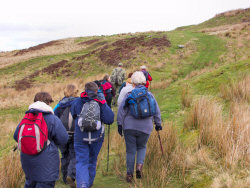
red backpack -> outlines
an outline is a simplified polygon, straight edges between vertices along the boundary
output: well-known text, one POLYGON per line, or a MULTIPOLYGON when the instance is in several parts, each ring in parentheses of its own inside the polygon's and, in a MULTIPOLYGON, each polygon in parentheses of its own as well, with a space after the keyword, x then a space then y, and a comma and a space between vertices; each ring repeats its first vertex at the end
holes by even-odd
POLYGON ((22 120, 19 126, 18 139, 18 149, 23 153, 30 155, 34 155, 38 154, 46 148, 49 143, 48 136, 48 128, 43 116, 42 112, 40 112, 36 114, 32 113, 27 113, 22 120))
POLYGON ((108 81, 107 83, 106 81, 102 83, 101 86, 103 90, 104 96, 106 97, 108 93, 111 93, 112 86, 108 81))

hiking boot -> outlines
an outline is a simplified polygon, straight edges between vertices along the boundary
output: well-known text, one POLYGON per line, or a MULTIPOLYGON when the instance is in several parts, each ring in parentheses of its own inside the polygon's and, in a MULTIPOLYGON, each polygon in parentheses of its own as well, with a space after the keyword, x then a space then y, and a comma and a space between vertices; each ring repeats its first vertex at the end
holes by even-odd
POLYGON ((133 174, 127 173, 126 177, 126 181, 129 183, 132 183, 133 181, 133 174))
POLYGON ((142 177, 142 170, 143 164, 136 164, 136 177, 137 179, 141 179, 142 177))
POLYGON ((69 176, 67 176, 66 180, 68 185, 72 188, 76 188, 76 183, 75 185, 74 179, 73 179, 69 176))

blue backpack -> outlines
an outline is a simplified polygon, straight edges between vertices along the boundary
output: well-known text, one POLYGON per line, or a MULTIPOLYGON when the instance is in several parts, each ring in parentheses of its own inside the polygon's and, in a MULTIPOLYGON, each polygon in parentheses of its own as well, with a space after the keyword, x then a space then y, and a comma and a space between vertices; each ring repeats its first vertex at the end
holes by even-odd
POLYGON ((137 88, 133 89, 131 93, 126 100, 126 104, 129 106, 130 112, 133 117, 137 119, 143 119, 148 117, 153 116, 156 114, 156 102, 154 98, 149 94, 146 87, 139 87, 141 88, 137 88))

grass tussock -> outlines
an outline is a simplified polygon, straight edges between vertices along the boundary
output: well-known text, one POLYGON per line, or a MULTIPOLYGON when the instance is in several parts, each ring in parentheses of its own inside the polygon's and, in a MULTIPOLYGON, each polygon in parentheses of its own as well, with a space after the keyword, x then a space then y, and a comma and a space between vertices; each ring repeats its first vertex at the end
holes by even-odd
POLYGON ((183 108, 188 107, 190 107, 192 102, 192 97, 190 93, 190 86, 188 85, 184 85, 186 86, 182 87, 181 96, 181 100, 182 106, 183 108))
POLYGON ((235 80, 230 81, 230 83, 226 85, 225 84, 221 85, 220 90, 222 98, 223 98, 226 100, 237 102, 250 102, 250 76, 248 75, 244 75, 241 79, 235 80))
POLYGON ((151 82, 149 88, 150 89, 164 89, 168 87, 172 82, 172 79, 166 79, 168 80, 164 80, 157 82, 151 82))
POLYGON ((14 188, 21 187, 22 183, 24 179, 24 174, 21 166, 20 157, 18 153, 14 153, 12 152, 2 158, 1 160, 0 169, 0 187, 10 188, 14 188))
POLYGON ((233 104, 230 111, 230 116, 226 118, 223 117, 222 112, 222 106, 211 98, 202 97, 195 102, 190 111, 187 115, 184 124, 185 128, 190 129, 198 129, 199 133, 199 137, 198 139, 200 146, 203 145, 209 146, 216 150, 220 157, 224 159, 225 164, 229 166, 236 165, 240 162, 243 166, 245 165, 249 165, 250 160, 249 156, 250 132, 250 113, 249 106, 245 104, 233 104))

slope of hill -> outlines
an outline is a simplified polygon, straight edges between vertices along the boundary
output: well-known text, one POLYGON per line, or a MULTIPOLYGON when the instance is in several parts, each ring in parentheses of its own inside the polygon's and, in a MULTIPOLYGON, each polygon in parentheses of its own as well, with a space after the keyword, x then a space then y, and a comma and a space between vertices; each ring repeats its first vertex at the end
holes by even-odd
MULTIPOLYGON (((27 108, 36 92, 43 90, 50 92, 56 102, 63 97, 63 88, 68 83, 76 83, 82 91, 85 82, 101 79, 105 73, 110 73, 120 60, 126 65, 127 73, 137 70, 139 66, 144 64, 148 67, 153 79, 150 89, 155 95, 160 107, 164 124, 164 129, 161 133, 164 150, 164 157, 161 155, 157 136, 155 132, 150 136, 144 170, 144 179, 131 185, 126 184, 123 177, 125 173, 125 148, 123 138, 118 137, 114 124, 111 137, 111 172, 105 173, 106 140, 102 149, 98 163, 98 171, 95 187, 190 187, 248 187, 250 174, 249 175, 250 114, 249 110, 250 70, 249 64, 250 60, 250 8, 222 13, 199 25, 182 27, 168 32, 152 32, 76 38, 54 41, 24 50, 5 53, 0 53, 0 98, 1 102, 0 113, 1 130, 0 145, 1 168, 0 182, 13 187, 23 180, 23 175, 20 169, 20 163, 8 163, 9 157, 18 158, 18 153, 12 154, 11 149, 14 145, 12 137, 13 130, 27 108), (19 170, 14 172, 5 170, 10 166, 10 170, 19 164, 19 170), (180 43, 185 48, 177 48, 180 43)), ((60 179, 56 187, 64 187, 60 179)))

